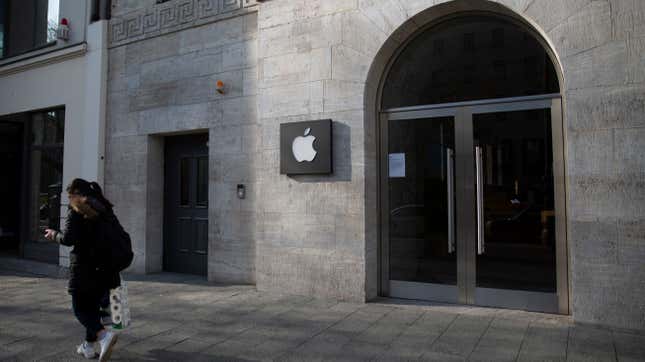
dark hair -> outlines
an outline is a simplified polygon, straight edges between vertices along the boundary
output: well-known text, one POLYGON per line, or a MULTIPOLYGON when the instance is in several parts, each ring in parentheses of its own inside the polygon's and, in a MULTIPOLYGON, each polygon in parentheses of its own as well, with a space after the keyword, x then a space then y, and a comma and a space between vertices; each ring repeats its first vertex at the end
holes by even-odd
POLYGON ((97 182, 89 182, 85 180, 80 178, 76 178, 68 185, 66 191, 69 193, 74 193, 79 194, 83 196, 96 198, 99 201, 107 208, 112 208, 113 204, 108 200, 104 196, 101 188, 97 182))

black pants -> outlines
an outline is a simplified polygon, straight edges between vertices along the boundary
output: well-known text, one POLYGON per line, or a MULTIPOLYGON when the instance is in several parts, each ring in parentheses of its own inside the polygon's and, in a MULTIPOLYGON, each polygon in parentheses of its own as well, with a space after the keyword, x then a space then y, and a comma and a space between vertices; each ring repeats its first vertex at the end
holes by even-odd
POLYGON ((105 290, 87 291, 76 290, 71 293, 72 297, 72 305, 75 316, 86 329, 86 341, 91 342, 95 342, 97 339, 97 333, 103 329, 100 317, 100 308, 105 296, 105 294, 109 292, 105 290))

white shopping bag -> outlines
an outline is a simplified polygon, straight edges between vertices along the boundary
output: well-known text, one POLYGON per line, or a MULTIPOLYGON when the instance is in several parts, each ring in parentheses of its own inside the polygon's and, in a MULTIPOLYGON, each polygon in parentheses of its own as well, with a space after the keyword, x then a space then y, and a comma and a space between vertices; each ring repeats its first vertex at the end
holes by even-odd
POLYGON ((121 286, 110 290, 110 311, 113 324, 113 329, 126 329, 130 324, 130 311, 128 303, 128 296, 127 283, 121 279, 121 286))

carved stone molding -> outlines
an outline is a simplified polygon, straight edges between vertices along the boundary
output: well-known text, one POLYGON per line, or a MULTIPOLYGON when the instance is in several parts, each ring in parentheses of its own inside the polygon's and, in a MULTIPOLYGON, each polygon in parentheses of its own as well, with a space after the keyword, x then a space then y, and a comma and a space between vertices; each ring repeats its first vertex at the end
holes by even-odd
POLYGON ((113 47, 183 29, 216 21, 222 19, 243 14, 247 12, 256 11, 257 0, 173 0, 142 9, 136 10, 119 17, 114 17, 110 20, 109 47, 113 47))

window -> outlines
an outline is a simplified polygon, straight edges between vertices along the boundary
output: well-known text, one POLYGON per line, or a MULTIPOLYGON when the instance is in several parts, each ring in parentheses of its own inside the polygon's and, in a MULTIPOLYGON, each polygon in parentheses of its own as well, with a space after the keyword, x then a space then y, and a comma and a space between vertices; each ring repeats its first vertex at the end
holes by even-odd
POLYGON ((188 206, 190 203, 190 173, 191 175, 190 166, 190 158, 182 158, 180 162, 180 206, 188 206))
POLYGON ((475 49, 475 34, 473 33, 467 33, 463 35, 464 50, 469 51, 474 51, 475 49))
POLYGON ((504 29, 502 28, 496 28, 492 30, 491 47, 496 48, 503 48, 504 46, 504 39, 505 41, 504 34, 504 29))
POLYGON ((59 229, 60 219, 63 167, 64 117, 64 109, 33 113, 31 119, 30 154, 30 195, 31 205, 30 209, 31 219, 31 240, 44 241, 43 235, 46 228, 52 228, 59 229))
POLYGON ((198 164, 197 175, 197 206, 208 206, 208 157, 201 157, 197 159, 198 164))
POLYGON ((382 105, 383 109, 412 106, 478 100, 483 99, 559 93, 559 85, 555 69, 548 54, 538 40, 519 25, 502 17, 475 15, 467 15, 462 17, 449 19, 423 30, 412 39, 393 61, 383 87, 382 105))
POLYGON ((57 30, 59 19, 59 0, 0 0, 0 57, 8 57, 17 55, 49 45, 55 44, 57 30))

